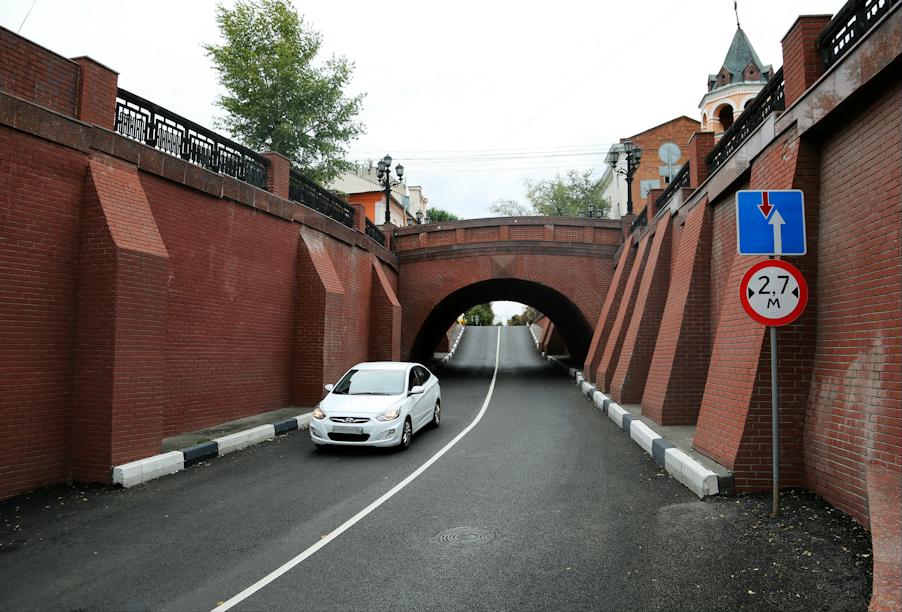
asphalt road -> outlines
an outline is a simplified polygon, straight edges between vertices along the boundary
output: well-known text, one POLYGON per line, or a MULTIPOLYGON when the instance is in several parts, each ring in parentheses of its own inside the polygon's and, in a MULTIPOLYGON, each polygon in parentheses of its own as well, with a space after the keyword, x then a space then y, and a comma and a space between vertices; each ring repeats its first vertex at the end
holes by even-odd
POLYGON ((493 394, 482 419, 437 461, 393 496, 307 558, 235 605, 232 610, 605 610, 866 609, 869 564, 855 560, 867 553, 866 535, 836 516, 807 498, 800 498, 799 524, 766 520, 755 497, 702 502, 660 470, 647 455, 578 393, 570 381, 539 360, 527 328, 468 328, 452 364, 440 372, 444 419, 439 429, 419 432, 408 452, 357 449, 315 450, 305 432, 297 432, 126 491, 102 487, 58 487, 0 503, 0 610, 212 610, 312 546, 402 481, 464 430, 477 416, 489 390, 500 340, 500 365, 493 394))

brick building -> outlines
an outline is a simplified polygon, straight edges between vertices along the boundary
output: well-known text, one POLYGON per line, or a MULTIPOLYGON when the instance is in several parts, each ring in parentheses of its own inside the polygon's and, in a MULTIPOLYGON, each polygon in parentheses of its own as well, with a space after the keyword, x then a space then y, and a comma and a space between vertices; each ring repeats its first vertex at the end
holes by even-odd
MULTIPOLYGON (((644 206, 643 202, 649 191, 665 187, 679 170, 687 158, 686 153, 688 143, 693 134, 701 129, 698 121, 686 116, 681 116, 624 139, 619 143, 614 145, 610 150, 620 153, 617 170, 625 170, 625 157, 622 153, 622 142, 627 140, 642 148, 642 158, 632 184, 633 214, 639 214, 644 206)), ((625 177, 606 165, 602 180, 604 187, 603 196, 611 201, 610 217, 618 219, 626 214, 627 195, 625 177)))

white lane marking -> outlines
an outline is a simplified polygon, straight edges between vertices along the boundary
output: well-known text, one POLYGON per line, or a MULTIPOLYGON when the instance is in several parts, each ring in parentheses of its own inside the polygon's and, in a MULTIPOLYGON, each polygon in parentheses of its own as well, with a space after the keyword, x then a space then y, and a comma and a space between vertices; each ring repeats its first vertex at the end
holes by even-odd
POLYGON ((349 529, 404 488, 424 472, 474 428, 479 422, 485 413, 492 397, 496 381, 500 355, 500 341, 501 329, 499 325, 497 340, 494 371, 486 397, 480 410, 472 422, 445 446, 407 477, 391 489, 347 521, 301 553, 255 583, 216 607, 211 612, 224 612, 246 599, 308 558, 349 529))

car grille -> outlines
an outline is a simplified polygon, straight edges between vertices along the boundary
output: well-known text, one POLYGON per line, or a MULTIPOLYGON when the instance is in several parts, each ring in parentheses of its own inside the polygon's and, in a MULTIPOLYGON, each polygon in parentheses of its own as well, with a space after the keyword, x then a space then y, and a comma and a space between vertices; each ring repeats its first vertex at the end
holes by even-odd
POLYGON ((359 442, 363 442, 369 439, 369 434, 357 434, 335 433, 333 432, 328 434, 330 439, 336 441, 359 442))
POLYGON ((371 420, 368 418, 364 418, 342 417, 330 417, 331 421, 339 423, 354 423, 356 424, 369 422, 371 420))

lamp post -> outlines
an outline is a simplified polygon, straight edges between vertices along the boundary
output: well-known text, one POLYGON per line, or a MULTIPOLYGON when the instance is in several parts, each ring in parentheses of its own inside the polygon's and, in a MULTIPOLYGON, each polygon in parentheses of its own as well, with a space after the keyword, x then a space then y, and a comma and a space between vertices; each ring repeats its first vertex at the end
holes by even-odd
POLYGON ((395 170, 399 181, 395 181, 391 176, 391 169, 392 157, 386 153, 384 158, 380 160, 377 165, 377 175, 379 183, 383 188, 385 193, 385 224, 390 224, 390 198, 391 188, 400 184, 404 173, 404 167, 400 164, 396 164, 395 170))
POLYGON ((623 152, 626 156, 626 169, 620 169, 616 167, 619 160, 620 154, 617 150, 612 149, 607 156, 606 161, 615 173, 625 176, 627 187, 627 215, 633 214, 633 203, 632 198, 631 185, 635 172, 639 165, 641 159, 642 149, 627 139, 621 145, 623 152))
POLYGON ((417 211, 415 215, 415 216, 417 220, 417 224, 422 224, 424 216, 422 211, 417 211))

